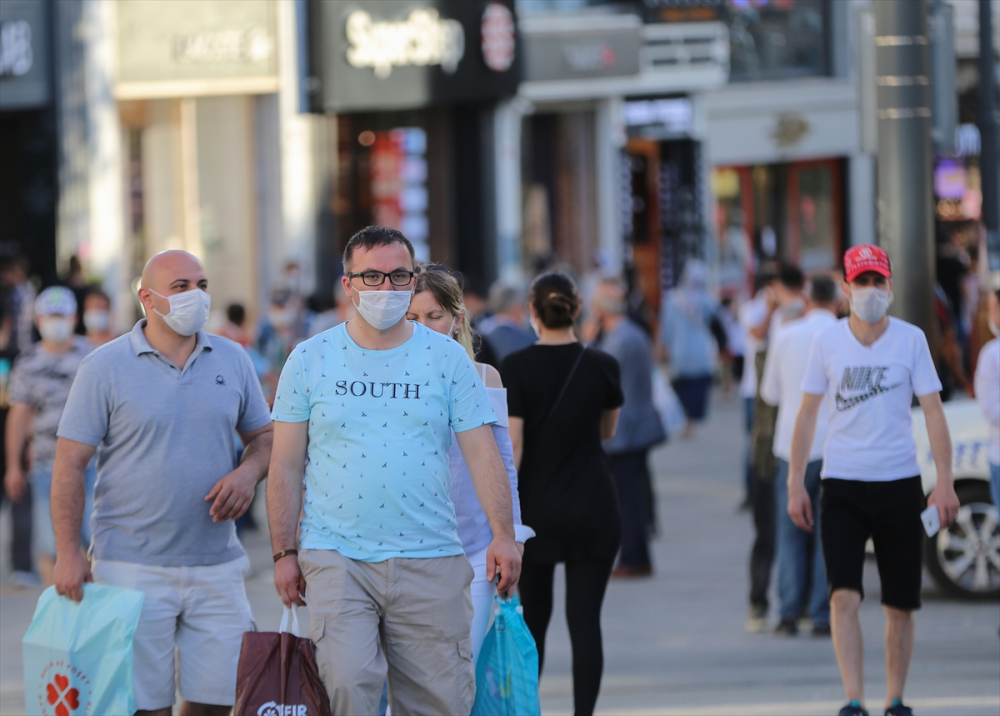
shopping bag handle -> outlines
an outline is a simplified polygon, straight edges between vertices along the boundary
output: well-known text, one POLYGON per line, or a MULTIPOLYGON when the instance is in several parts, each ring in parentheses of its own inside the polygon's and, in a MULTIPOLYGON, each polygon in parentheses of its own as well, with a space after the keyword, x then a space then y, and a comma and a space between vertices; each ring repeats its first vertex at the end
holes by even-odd
POLYGON ((279 633, 290 632, 297 637, 301 636, 297 616, 297 606, 293 604, 290 608, 287 606, 283 606, 283 612, 279 627, 279 633), (289 617, 291 617, 291 628, 289 631, 289 617))

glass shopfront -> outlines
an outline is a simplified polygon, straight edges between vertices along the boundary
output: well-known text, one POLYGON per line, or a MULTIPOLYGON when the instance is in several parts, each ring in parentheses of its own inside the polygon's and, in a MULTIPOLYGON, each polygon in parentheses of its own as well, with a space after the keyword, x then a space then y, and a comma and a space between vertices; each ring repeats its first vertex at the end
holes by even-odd
POLYGON ((783 79, 812 76, 824 76, 830 74, 829 43, 829 11, 828 0, 728 0, 728 23, 730 38, 730 82, 740 82, 783 79))
POLYGON ((842 159, 824 159, 797 163, 715 168, 712 175, 721 287, 724 293, 735 294, 750 288, 756 268, 762 260, 775 259, 795 262, 808 274, 838 267, 844 244, 843 235, 844 208, 842 159))

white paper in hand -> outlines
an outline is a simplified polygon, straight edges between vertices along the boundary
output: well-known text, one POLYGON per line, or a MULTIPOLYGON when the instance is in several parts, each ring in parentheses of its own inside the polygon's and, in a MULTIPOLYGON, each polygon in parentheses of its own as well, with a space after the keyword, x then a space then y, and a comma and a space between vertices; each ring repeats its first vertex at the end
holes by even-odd
POLYGON ((939 511, 936 505, 931 505, 921 513, 921 518, 923 525, 928 537, 932 537, 938 533, 941 527, 939 511))

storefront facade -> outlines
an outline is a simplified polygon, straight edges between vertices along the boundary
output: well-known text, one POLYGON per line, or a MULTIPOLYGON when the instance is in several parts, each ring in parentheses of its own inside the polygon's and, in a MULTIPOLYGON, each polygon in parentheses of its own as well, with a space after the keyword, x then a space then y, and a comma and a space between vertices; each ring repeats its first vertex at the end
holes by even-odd
POLYGON ((391 0, 375 3, 336 0, 309 4, 310 110, 324 115, 323 146, 318 150, 324 178, 321 261, 320 273, 333 279, 339 271, 339 256, 351 235, 371 223, 399 228, 413 243, 419 260, 440 262, 462 271, 469 283, 485 287, 497 275, 494 128, 498 103, 517 92, 521 60, 512 1, 446 0, 435 1, 391 0))
POLYGON ((212 282, 215 313, 221 313, 229 302, 243 303, 250 314, 256 316, 267 292, 279 279, 282 261, 311 259, 309 227, 304 240, 289 229, 282 188, 288 153, 295 151, 295 136, 288 147, 287 124, 297 121, 295 102, 282 102, 282 64, 294 57, 294 14, 271 0, 212 0, 196 3, 149 2, 145 0, 122 0, 116 3, 117 105, 121 129, 121 159, 125 184, 124 227, 130 274, 136 277, 147 257, 165 249, 184 249, 202 258, 212 282))
POLYGON ((41 3, 30 0, 5 0, 0 6, 0 134, 4 139, 0 147, 0 256, 7 258, 19 255, 28 259, 31 270, 47 282, 54 279, 56 272, 56 246, 58 142, 53 88, 52 8, 49 3, 41 3))
POLYGON ((726 29, 709 3, 646 3, 644 12, 614 4, 582 8, 575 17, 555 13, 522 19, 526 49, 526 75, 519 94, 523 101, 522 142, 523 240, 519 257, 528 274, 547 262, 567 265, 581 275, 631 267, 648 305, 655 311, 663 291, 671 287, 686 256, 706 258, 708 216, 704 156, 704 96, 725 83, 729 69, 726 29))
POLYGON ((730 3, 728 23, 733 50, 729 85, 706 99, 708 152, 711 169, 712 215, 720 291, 728 296, 752 292, 753 276, 763 259, 793 261, 809 274, 839 267, 843 250, 850 244, 876 241, 874 168, 874 146, 866 146, 862 118, 864 101, 859 86, 858 58, 848 56, 846 48, 858 45, 860 3, 799 0, 754 8, 730 3))

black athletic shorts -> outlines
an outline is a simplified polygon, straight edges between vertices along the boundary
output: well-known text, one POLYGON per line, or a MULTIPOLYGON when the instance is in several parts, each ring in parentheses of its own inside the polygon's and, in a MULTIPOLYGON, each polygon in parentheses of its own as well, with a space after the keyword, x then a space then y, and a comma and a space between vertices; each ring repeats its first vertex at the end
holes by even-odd
POLYGON ((866 541, 870 536, 873 540, 881 584, 882 604, 902 610, 920 609, 923 539, 923 527, 920 514, 926 505, 920 476, 910 478, 883 482, 872 482, 832 478, 822 479, 820 517, 822 544, 830 595, 837 589, 851 589, 864 596, 863 575, 866 541))

